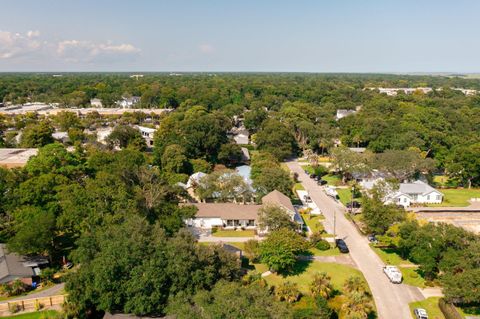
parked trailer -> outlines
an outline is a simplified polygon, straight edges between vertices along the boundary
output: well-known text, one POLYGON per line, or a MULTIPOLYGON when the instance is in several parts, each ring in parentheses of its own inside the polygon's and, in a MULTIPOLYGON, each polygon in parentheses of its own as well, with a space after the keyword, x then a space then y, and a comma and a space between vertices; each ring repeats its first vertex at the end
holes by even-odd
POLYGON ((396 266, 388 265, 384 267, 383 266, 383 271, 392 283, 400 284, 402 281, 402 274, 399 269, 396 266))

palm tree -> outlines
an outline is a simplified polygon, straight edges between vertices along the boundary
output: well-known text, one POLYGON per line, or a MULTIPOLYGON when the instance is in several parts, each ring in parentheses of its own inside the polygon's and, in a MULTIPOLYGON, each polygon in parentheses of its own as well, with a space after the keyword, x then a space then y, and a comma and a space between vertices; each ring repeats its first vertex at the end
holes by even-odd
POLYGON ((344 312, 344 319, 367 319, 369 315, 374 309, 371 297, 363 292, 353 291, 345 295, 345 301, 343 304, 342 309, 344 312))
POLYGON ((360 277, 356 276, 350 276, 345 282, 343 287, 345 292, 350 293, 357 292, 369 295, 368 289, 365 283, 360 277))
POLYGON ((281 284, 275 288, 275 294, 278 300, 283 301, 290 303, 296 302, 300 297, 301 294, 297 287, 297 284, 293 283, 287 281, 287 282, 281 284))
POLYGON ((332 296, 333 290, 333 288, 331 284, 331 277, 326 274, 328 273, 323 272, 322 273, 318 273, 314 275, 313 279, 310 285, 310 291, 313 297, 317 297, 319 296, 328 299, 332 296))

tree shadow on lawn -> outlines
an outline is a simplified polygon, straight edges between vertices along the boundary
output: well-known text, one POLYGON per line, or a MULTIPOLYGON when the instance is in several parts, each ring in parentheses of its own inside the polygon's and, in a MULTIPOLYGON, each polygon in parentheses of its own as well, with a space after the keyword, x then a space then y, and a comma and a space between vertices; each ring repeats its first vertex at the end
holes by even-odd
POLYGON ((309 266, 312 262, 312 260, 298 260, 295 264, 291 270, 287 270, 277 273, 283 277, 290 276, 294 276, 299 275, 305 272, 309 266))

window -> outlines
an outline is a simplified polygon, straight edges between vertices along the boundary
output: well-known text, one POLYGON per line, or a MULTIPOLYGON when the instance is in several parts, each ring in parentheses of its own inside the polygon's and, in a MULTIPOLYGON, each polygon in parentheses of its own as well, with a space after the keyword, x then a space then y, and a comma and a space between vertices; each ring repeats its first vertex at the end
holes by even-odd
POLYGON ((234 226, 233 220, 227 220, 227 226, 231 226, 230 227, 234 226))
POLYGON ((248 219, 246 227, 247 226, 255 226, 255 220, 249 220, 248 219))
POLYGON ((430 201, 430 195, 427 195, 426 199, 428 200, 426 201, 430 201))
POLYGON ((436 199, 437 201, 441 201, 441 195, 436 195, 436 199))

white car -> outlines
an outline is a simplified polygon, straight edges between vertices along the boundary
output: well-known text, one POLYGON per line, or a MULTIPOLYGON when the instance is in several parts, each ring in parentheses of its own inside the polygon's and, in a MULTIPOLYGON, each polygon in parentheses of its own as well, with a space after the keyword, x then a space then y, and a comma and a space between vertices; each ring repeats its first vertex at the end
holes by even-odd
POLYGON ((428 319, 428 315, 425 309, 421 308, 418 308, 414 309, 415 318, 418 319, 428 319))
POLYGON ((332 197, 335 198, 339 195, 338 194, 335 188, 335 187, 330 186, 326 186, 325 188, 325 192, 327 195, 332 197))
POLYGON ((383 271, 392 283, 399 284, 402 282, 402 274, 399 269, 396 266, 388 265, 384 267, 383 266, 383 271))

